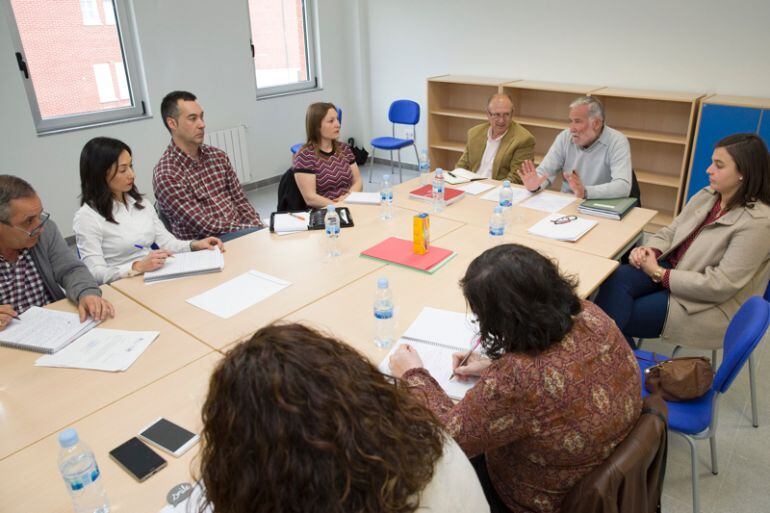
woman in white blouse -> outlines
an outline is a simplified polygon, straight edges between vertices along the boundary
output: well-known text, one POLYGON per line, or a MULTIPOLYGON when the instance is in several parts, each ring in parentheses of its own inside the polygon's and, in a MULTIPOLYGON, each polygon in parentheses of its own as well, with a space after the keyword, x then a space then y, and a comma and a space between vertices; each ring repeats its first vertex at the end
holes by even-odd
POLYGON ((109 283, 118 279, 159 269, 173 253, 204 249, 223 248, 221 241, 216 236, 194 241, 183 241, 176 238, 165 228, 151 205, 145 205, 134 183, 135 175, 133 170, 131 149, 122 141, 105 137, 97 137, 86 143, 80 155, 81 206, 74 216, 73 227, 80 257, 99 283, 109 283))

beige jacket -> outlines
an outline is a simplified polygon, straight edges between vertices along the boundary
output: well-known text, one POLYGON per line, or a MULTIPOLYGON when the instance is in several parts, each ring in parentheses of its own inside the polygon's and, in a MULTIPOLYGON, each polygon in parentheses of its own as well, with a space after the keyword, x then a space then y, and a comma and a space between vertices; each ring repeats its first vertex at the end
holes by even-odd
MULTIPOLYGON (((512 183, 521 184, 521 179, 517 173, 524 160, 534 160, 535 138, 529 131, 513 121, 501 141, 493 162, 492 178, 498 180, 509 179, 512 183)), ((456 164, 456 168, 463 168, 475 172, 479 169, 486 146, 490 124, 487 122, 473 127, 468 131, 466 147, 464 152, 456 164)))
MULTIPOLYGON (((761 295, 767 286, 770 273, 770 206, 759 202, 731 210, 702 230, 669 276, 670 294, 667 317, 661 337, 679 345, 709 349, 721 348, 727 325, 744 301, 753 295, 761 295)), ((650 238, 646 245, 661 251, 663 260, 686 239, 706 217, 718 197, 714 190, 706 188, 696 194, 668 227, 663 228, 650 238)))

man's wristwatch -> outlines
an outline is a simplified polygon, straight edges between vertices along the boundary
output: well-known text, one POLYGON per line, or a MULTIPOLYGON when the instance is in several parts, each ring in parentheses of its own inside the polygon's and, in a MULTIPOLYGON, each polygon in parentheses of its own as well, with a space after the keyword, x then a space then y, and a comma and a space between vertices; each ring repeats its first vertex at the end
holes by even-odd
POLYGON ((651 275, 651 280, 655 283, 660 283, 662 280, 663 276, 665 272, 665 269, 661 267, 657 267, 659 268, 651 275))

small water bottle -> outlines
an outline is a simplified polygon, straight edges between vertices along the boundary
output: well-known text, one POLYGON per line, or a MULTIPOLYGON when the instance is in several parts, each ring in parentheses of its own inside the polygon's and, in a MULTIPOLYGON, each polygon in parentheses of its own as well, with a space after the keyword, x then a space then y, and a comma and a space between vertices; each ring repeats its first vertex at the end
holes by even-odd
POLYGON ((433 213, 439 213, 443 211, 445 206, 445 190, 443 172, 443 168, 437 168, 434 175, 432 183, 432 189, 433 213))
POLYGON ((380 193, 380 204, 381 208, 380 217, 383 220, 388 220, 392 218, 393 214, 393 192, 391 182, 391 174, 385 174, 382 178, 382 185, 380 193))
POLYGON ((419 164, 418 166, 420 182, 421 185, 427 185, 431 183, 430 172, 430 161, 427 150, 422 150, 419 155, 419 164))
POLYGON ((66 486, 72 499, 75 513, 108 513, 110 508, 108 499, 100 478, 100 471, 93 453, 85 443, 79 441, 78 433, 72 428, 68 428, 59 434, 60 449, 58 459, 58 465, 66 486))
POLYGON ((503 214, 502 207, 498 205, 494 207, 494 210, 489 222, 489 235, 493 245, 500 243, 503 239, 505 231, 505 221, 503 214))
POLYGON ((387 277, 380 277, 377 283, 377 289, 373 306, 375 326, 375 334, 374 332, 375 345, 380 348, 385 348, 389 346, 394 338, 395 327, 394 308, 392 293, 389 287, 389 283, 387 277))
POLYGON ((502 213, 507 226, 511 224, 513 211, 512 206, 513 191, 509 180, 504 180, 502 188, 499 194, 499 205, 502 209, 502 213))
POLYGON ((334 205, 328 205, 326 208, 326 214, 324 220, 325 230, 327 242, 327 257, 335 257, 340 255, 340 251, 338 245, 338 240, 340 233, 340 221, 334 205))

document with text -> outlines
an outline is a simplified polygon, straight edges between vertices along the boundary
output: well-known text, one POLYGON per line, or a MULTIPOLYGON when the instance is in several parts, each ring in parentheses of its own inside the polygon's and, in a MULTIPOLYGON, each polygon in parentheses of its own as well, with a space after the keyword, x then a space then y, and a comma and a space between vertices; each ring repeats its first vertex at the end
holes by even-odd
POLYGON ((48 367, 73 368, 88 369, 111 372, 118 372, 127 370, 160 334, 156 331, 130 331, 96 328, 82 336, 56 354, 43 356, 35 362, 35 366, 48 367))

